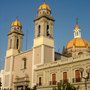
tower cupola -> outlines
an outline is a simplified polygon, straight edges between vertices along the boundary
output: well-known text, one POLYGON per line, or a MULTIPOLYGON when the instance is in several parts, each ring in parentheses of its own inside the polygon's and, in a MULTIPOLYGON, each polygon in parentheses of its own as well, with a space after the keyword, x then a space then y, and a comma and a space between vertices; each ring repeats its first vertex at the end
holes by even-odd
POLYGON ((48 5, 44 2, 43 4, 39 6, 38 10, 47 10, 51 11, 50 6, 48 5))
POLYGON ((20 26, 21 27, 22 26, 21 22, 17 19, 13 22, 12 22, 11 26, 13 27, 14 26, 20 26))
POLYGON ((22 29, 22 25, 20 21, 16 18, 16 20, 11 23, 11 29, 16 30, 21 30, 22 29))
POLYGON ((51 9, 49 5, 44 2, 44 3, 39 6, 38 10, 38 14, 41 15, 45 14, 50 15, 51 13, 51 9))

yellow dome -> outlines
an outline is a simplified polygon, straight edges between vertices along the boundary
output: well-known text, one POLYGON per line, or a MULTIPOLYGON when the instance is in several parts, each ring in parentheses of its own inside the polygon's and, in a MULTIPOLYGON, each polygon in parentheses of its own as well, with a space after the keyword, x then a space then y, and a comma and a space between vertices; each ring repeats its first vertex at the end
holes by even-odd
POLYGON ((45 3, 43 3, 43 4, 39 6, 38 10, 46 9, 47 10, 51 10, 49 6, 50 5, 48 5, 45 3))
POLYGON ((17 19, 13 22, 12 22, 11 26, 13 27, 14 26, 22 26, 20 21, 17 19))
POLYGON ((85 39, 81 38, 74 38, 70 41, 69 41, 66 47, 67 49, 73 47, 73 46, 80 47, 85 47, 89 46, 89 44, 85 39))

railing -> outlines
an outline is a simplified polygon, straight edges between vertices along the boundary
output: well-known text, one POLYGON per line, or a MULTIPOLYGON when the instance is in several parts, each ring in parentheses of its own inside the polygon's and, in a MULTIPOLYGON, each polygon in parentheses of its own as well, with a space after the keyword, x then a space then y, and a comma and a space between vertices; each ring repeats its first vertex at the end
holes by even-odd
POLYGON ((65 80, 60 80, 60 83, 66 83, 70 80, 67 79, 63 79, 65 80))
POLYGON ((72 81, 74 83, 81 82, 83 80, 80 78, 73 78, 72 81))
POLYGON ((50 80, 49 85, 57 85, 59 83, 67 83, 68 81, 68 79, 63 79, 65 80, 60 80, 59 82, 55 81, 51 81, 50 80))
POLYGON ((57 81, 51 81, 50 80, 49 85, 56 85, 57 83, 57 81))

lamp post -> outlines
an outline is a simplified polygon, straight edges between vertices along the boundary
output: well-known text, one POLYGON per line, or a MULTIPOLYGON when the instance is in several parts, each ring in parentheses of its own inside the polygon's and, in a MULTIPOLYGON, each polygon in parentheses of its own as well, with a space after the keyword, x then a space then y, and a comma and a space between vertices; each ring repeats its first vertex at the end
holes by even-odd
POLYGON ((27 82, 27 77, 25 77, 25 90, 27 90, 28 85, 27 82))
POLYGON ((90 80, 90 68, 86 69, 87 76, 83 76, 84 69, 82 68, 79 69, 79 70, 81 74, 81 79, 82 77, 85 81, 85 90, 87 90, 87 82, 89 78, 90 80))

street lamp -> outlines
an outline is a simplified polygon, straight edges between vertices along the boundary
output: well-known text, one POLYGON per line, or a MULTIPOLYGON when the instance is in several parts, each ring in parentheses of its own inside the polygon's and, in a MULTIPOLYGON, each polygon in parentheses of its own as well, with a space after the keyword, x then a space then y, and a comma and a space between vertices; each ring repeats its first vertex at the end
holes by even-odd
POLYGON ((27 82, 27 77, 25 77, 25 90, 27 90, 28 85, 27 82))
POLYGON ((87 82, 89 78, 90 80, 90 68, 86 69, 87 76, 84 77, 83 75, 84 69, 83 68, 79 68, 79 70, 81 74, 81 79, 82 77, 85 81, 85 90, 87 90, 87 82))

